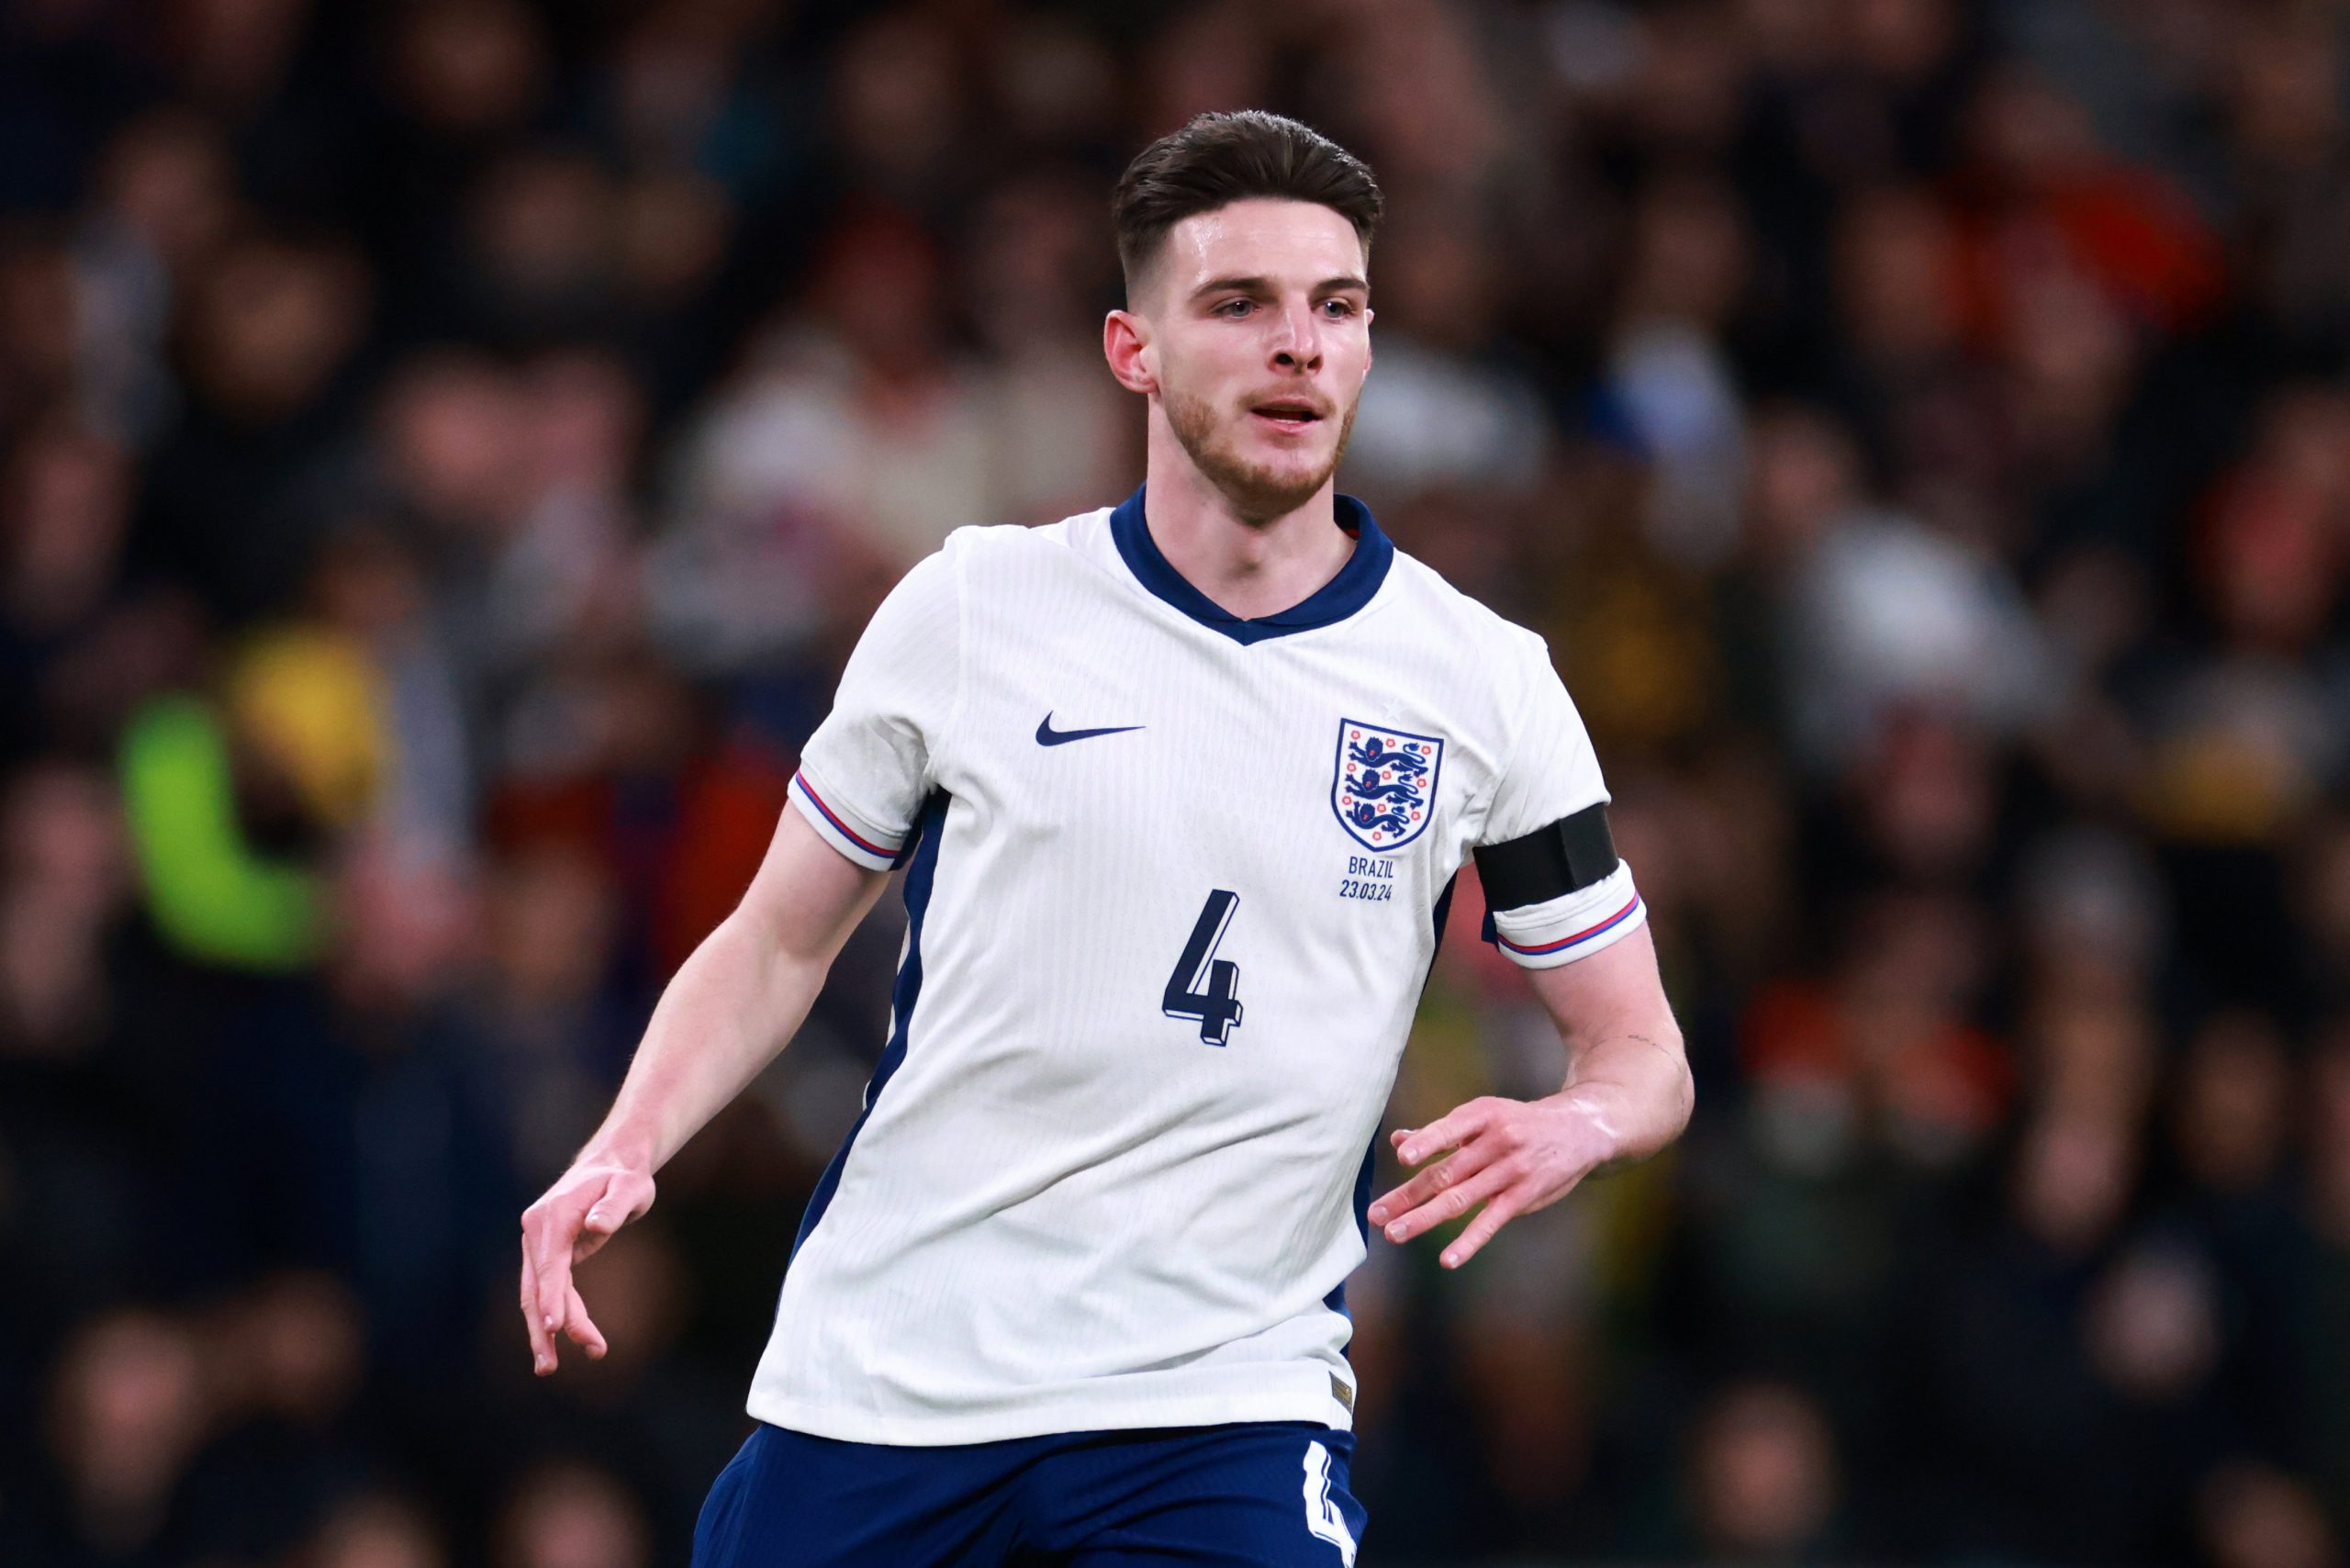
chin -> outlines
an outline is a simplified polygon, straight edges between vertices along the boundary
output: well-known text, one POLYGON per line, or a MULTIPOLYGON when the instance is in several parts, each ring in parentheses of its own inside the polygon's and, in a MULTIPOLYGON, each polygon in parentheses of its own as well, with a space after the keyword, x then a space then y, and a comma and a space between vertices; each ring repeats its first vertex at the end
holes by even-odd
POLYGON ((1310 454, 1290 451, 1273 454, 1249 454, 1232 465, 1259 486, 1278 488, 1303 487, 1307 495, 1330 477, 1336 466, 1329 454, 1310 454))
POLYGON ((1284 465, 1233 463, 1203 465, 1203 471, 1244 521, 1269 521, 1287 514, 1306 503, 1329 481, 1336 465, 1284 465))

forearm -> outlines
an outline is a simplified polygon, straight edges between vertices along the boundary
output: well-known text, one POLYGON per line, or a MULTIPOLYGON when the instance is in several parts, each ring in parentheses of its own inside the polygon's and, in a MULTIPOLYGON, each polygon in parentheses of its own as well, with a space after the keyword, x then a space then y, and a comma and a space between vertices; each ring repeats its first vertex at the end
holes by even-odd
POLYGON ((654 1204, 655 1171, 755 1077, 799 1028, 840 948, 887 884, 887 873, 856 866, 827 845, 797 810, 786 809, 742 903, 695 950, 664 991, 610 1112, 567 1171, 523 1213, 520 1299, 538 1374, 555 1371, 558 1338, 567 1335, 597 1358, 607 1349, 578 1296, 571 1268, 654 1204))
POLYGON ((776 1057, 803 1022, 829 967, 831 953, 795 953, 777 944, 744 910, 736 910, 699 946, 666 988, 606 1120, 580 1153, 578 1163, 614 1163, 649 1174, 657 1170, 776 1057))

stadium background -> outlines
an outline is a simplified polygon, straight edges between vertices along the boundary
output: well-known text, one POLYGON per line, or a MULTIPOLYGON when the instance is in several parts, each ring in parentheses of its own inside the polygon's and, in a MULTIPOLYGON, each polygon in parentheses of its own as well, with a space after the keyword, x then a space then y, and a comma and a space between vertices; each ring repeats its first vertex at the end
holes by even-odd
MULTIPOLYGON (((1203 106, 1294 111, 1373 160, 1391 203, 1375 258, 1378 354, 1345 476, 1404 545, 1550 640, 1600 746, 1698 1072, 1699 1116, 1673 1154, 1514 1227, 1460 1278, 1381 1242, 1355 1283, 1369 1564, 1710 1560, 2338 1565, 2350 1508, 2350 148, 2343 5, 2224 0, 1591 0, 1178 5, 621 0, 15 0, 0 25, 0 1561, 28 1568, 657 1568, 682 1563, 694 1509, 733 1445, 790 1233, 878 1050, 901 913, 885 901, 780 1063, 662 1174, 658 1206, 584 1271, 613 1356, 533 1382, 514 1307, 516 1218, 599 1115, 660 982, 744 882, 849 644, 894 576, 959 522, 1049 519, 1120 498, 1138 477, 1140 414, 1098 362, 1098 319, 1116 293, 1105 193, 1135 149, 1203 106)), ((1476 1093, 1555 1087, 1554 1036, 1469 912, 1439 961, 1395 1102, 1408 1123, 1476 1093)))

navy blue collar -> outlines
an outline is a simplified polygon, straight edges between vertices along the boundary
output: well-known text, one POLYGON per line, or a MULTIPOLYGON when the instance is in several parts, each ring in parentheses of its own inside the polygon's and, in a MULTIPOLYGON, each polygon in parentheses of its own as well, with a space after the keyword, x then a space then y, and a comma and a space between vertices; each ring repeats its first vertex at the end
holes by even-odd
POLYGON ((1254 619, 1237 617, 1214 602, 1167 561, 1151 535, 1145 516, 1145 488, 1139 488, 1111 513, 1110 525, 1113 540, 1129 570, 1147 590, 1199 622, 1244 644, 1337 622, 1364 607, 1382 586, 1393 558, 1393 547, 1361 501, 1342 494, 1335 496, 1335 521, 1357 542, 1353 552, 1335 577, 1304 600, 1284 610, 1254 619))

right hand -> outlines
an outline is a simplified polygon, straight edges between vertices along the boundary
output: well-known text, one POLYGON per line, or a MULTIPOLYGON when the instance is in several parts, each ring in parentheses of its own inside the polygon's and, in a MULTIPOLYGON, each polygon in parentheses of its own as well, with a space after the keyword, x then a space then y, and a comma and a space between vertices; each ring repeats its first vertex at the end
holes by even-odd
POLYGON ((610 1348, 588 1315, 571 1275, 575 1263, 593 1255, 620 1227, 651 1208, 655 1188, 650 1173, 610 1161, 584 1161, 575 1165, 521 1215, 520 1305, 528 1328, 535 1374, 544 1376, 557 1370, 559 1336, 567 1335, 594 1360, 600 1360, 610 1348))

